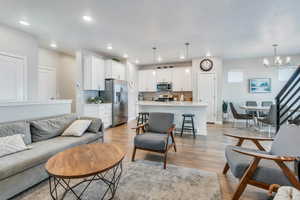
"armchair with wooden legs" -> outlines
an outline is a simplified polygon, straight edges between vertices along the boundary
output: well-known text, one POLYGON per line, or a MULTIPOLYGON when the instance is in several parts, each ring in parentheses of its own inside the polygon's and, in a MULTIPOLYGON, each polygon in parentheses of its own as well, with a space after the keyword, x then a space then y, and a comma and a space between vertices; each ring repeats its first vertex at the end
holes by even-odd
POLYGON ((175 129, 175 127, 173 123, 174 119, 174 114, 170 113, 150 113, 149 115, 148 124, 139 125, 136 129, 136 135, 134 139, 134 148, 132 157, 132 161, 136 160, 135 159, 136 150, 142 150, 155 152, 164 154, 164 169, 166 169, 167 160, 167 156, 169 149, 173 148, 176 153, 176 146, 174 137, 173 133, 175 129))
MULTIPOLYGON (((276 184, 283 186, 293 186, 298 189, 300 189, 300 183, 296 175, 294 165, 297 162, 300 155, 300 150, 299 146, 300 142, 300 127, 292 125, 283 125, 280 129, 273 141, 271 149, 269 152, 264 150, 261 145, 256 146, 261 150, 250 149, 239 146, 227 146, 225 150, 225 154, 227 161, 227 163, 223 171, 225 175, 229 168, 233 175, 240 180, 238 187, 232 198, 234 200, 238 200, 248 184, 264 189, 268 190, 271 184, 276 184)), ((252 141, 256 141, 255 145, 258 140, 254 140, 251 138, 252 141)))

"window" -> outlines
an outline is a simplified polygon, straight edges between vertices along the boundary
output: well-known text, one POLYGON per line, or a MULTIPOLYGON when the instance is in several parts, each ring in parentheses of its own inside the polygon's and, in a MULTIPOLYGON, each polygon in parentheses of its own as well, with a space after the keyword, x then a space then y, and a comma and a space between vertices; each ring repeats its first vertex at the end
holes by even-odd
POLYGON ((238 83, 243 82, 243 72, 239 71, 229 71, 228 74, 228 83, 238 83))
POLYGON ((295 68, 286 68, 284 69, 279 69, 278 72, 278 80, 281 81, 287 81, 292 75, 295 70, 295 68))

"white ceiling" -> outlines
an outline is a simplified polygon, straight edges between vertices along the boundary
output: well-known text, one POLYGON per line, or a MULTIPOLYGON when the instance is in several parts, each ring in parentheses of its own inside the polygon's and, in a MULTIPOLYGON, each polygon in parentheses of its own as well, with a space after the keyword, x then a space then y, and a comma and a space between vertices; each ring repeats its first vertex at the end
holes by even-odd
POLYGON ((41 46, 49 46, 51 41, 56 41, 60 51, 73 52, 81 47, 101 52, 111 53, 115 55, 121 55, 126 52, 132 60, 139 59, 143 64, 152 62, 152 45, 158 46, 158 54, 166 61, 177 61, 180 53, 184 48, 185 41, 191 42, 190 57, 201 57, 208 51, 213 55, 231 58, 251 57, 272 55, 272 43, 280 43, 279 54, 295 54, 300 53, 300 0, 294 0, 159 0, 25 0, 1 0, 0 17, 0 22, 36 35, 39 39, 41 46), (83 22, 81 18, 84 15, 91 15, 95 20, 90 24, 83 22), (25 19, 32 25, 28 27, 22 26, 17 22, 21 19, 25 19), (113 48, 111 52, 105 49, 108 43, 112 44, 113 48))

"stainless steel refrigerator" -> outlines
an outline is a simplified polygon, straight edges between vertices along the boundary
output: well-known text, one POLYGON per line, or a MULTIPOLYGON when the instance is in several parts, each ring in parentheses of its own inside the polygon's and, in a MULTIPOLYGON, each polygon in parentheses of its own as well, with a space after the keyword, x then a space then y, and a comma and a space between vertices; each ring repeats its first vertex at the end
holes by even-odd
POLYGON ((105 100, 112 103, 112 125, 113 127, 127 122, 128 120, 128 96, 127 81, 111 79, 106 79, 105 82, 105 100))

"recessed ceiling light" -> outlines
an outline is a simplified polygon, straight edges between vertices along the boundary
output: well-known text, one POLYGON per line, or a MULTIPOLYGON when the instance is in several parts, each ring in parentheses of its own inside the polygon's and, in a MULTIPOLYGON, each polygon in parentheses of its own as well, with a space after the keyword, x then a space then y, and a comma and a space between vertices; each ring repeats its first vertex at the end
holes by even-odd
POLYGON ((50 47, 55 48, 57 48, 57 44, 56 43, 52 43, 51 42, 50 47))
POLYGON ((30 26, 30 23, 24 20, 20 20, 19 23, 22 25, 26 26, 30 26))
POLYGON ((135 63, 138 64, 139 62, 138 58, 137 60, 136 58, 135 63))
POLYGON ((128 58, 128 54, 127 56, 126 52, 123 56, 124 58, 128 58))
POLYGON ((91 16, 85 15, 81 18, 83 18, 83 20, 87 22, 91 22, 93 19, 91 16))
POLYGON ((108 44, 107 47, 108 50, 112 50, 112 45, 110 44, 108 44))

